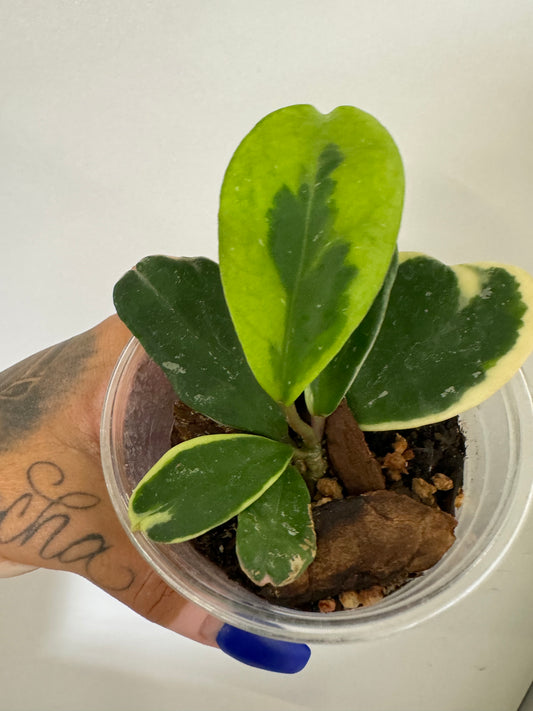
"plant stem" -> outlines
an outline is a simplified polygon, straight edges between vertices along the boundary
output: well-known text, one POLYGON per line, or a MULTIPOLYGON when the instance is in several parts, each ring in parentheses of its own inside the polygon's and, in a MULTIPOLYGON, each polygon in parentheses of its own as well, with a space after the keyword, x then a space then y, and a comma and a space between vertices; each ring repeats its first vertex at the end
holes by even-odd
POLYGON ((321 443, 324 425, 324 418, 313 418, 313 426, 309 425, 301 419, 297 411, 295 404, 283 408, 288 423, 292 430, 298 434, 302 440, 303 446, 298 452, 299 468, 304 478, 311 486, 326 473, 327 466, 322 453, 322 445, 321 443))
POLYGON ((325 424, 326 418, 321 416, 311 416, 311 425, 319 442, 321 442, 324 435, 325 424))
POLYGON ((317 481, 325 475, 327 469, 327 465, 322 453, 321 446, 316 449, 309 452, 304 460, 307 468, 303 478, 309 483, 313 485, 317 481))
POLYGON ((292 430, 300 436, 306 449, 314 449, 318 445, 320 445, 320 441, 317 437, 313 428, 301 419, 297 411, 295 404, 293 403, 292 405, 283 407, 287 421, 292 430))

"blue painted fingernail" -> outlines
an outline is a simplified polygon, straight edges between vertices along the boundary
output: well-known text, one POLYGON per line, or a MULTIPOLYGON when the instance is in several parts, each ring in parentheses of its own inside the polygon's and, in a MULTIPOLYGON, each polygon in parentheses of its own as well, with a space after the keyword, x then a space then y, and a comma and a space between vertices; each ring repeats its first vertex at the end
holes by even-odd
POLYGON ((217 636, 217 642, 221 650, 230 656, 248 665, 271 671, 289 674, 301 671, 305 666, 310 658, 311 650, 307 645, 303 644, 270 639, 224 624, 217 636))

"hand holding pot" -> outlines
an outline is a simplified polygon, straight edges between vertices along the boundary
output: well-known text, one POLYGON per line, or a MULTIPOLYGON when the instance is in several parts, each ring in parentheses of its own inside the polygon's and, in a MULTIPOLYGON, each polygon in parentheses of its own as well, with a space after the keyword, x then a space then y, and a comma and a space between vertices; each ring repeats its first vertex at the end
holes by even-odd
POLYGON ((149 620, 204 644, 221 648, 233 657, 253 666, 288 673, 299 671, 309 659, 309 649, 304 645, 270 640, 224 625, 199 607, 181 597, 160 578, 135 550, 118 521, 106 490, 100 462, 99 426, 105 391, 115 363, 131 335, 117 317, 112 317, 89 331, 30 357, 0 374, 0 578, 41 567, 74 572, 82 575, 149 620))

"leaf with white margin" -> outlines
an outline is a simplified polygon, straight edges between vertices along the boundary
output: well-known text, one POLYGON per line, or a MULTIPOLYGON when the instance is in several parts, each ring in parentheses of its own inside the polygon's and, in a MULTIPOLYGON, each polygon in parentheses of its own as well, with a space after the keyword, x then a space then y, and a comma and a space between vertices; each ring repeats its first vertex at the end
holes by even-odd
POLYGON ((229 313, 223 294, 218 265, 207 258, 175 258, 159 255, 154 255, 143 259, 120 279, 114 288, 114 301, 119 316, 141 343, 149 355, 161 368, 171 383, 179 398, 193 409, 223 424, 242 430, 282 440, 287 434, 287 425, 279 407, 258 384, 246 361, 229 313))
POLYGON ((487 262, 450 267, 428 256, 415 253, 400 253, 400 264, 384 321, 373 348, 347 394, 347 402, 363 430, 387 430, 415 427, 444 420, 480 404, 506 383, 522 365, 533 349, 533 277, 518 267, 487 262))
POLYGON ((258 586, 269 584, 280 586, 288 584, 297 578, 313 560, 316 552, 316 539, 311 512, 310 495, 306 484, 295 467, 289 466, 279 478, 260 498, 239 514, 236 541, 236 550, 240 565, 245 574, 258 586))
POLYGON ((182 443, 170 449, 149 471, 133 491, 129 504, 129 514, 132 530, 143 530, 151 540, 167 543, 181 542, 196 537, 236 515, 256 500, 273 484, 286 468, 294 452, 291 446, 253 435, 240 434, 201 436, 182 443))

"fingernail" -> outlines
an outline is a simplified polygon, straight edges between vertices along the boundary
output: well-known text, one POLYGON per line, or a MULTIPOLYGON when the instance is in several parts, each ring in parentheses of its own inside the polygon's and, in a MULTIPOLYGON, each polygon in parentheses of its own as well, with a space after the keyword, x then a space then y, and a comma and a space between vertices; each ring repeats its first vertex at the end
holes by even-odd
POLYGON ((251 666, 270 671, 291 674, 301 671, 305 666, 310 658, 311 650, 307 645, 303 644, 270 639, 242 630, 226 624, 222 627, 217 636, 217 643, 222 651, 237 660, 251 666))

